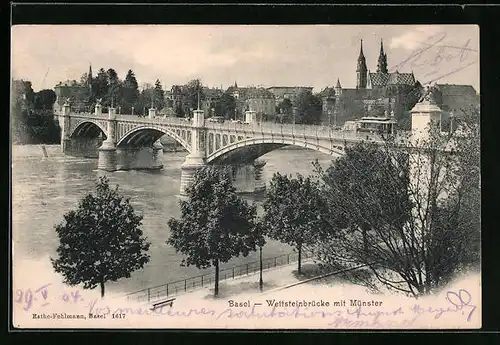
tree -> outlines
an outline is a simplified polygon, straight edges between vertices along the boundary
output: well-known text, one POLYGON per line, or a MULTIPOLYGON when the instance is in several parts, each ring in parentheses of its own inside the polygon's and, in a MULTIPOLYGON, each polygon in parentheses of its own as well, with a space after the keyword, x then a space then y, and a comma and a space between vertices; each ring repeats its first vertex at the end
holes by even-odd
POLYGON ((281 118, 281 122, 291 122, 291 121, 293 114, 293 105, 289 98, 285 98, 278 104, 277 109, 277 113, 281 118), (282 120, 285 119, 285 121, 282 120))
POLYGON ((185 102, 189 110, 190 109, 197 109, 199 101, 200 107, 205 98, 205 96, 203 91, 203 87, 202 83, 200 79, 194 79, 190 81, 185 86, 183 91, 185 98, 185 102))
POLYGON ((138 87, 138 83, 135 76, 134 72, 129 69, 123 83, 122 88, 121 100, 122 112, 126 114, 132 114, 132 107, 137 108, 137 103, 140 95, 138 87))
POLYGON ((46 89, 40 91, 35 94, 34 105, 34 109, 37 110, 48 110, 52 111, 53 110, 53 106, 56 101, 57 97, 56 93, 52 90, 46 89))
POLYGON ((136 214, 129 201, 118 194, 118 186, 114 189, 109 188, 109 180, 105 177, 101 177, 96 186, 96 194, 89 194, 80 201, 77 209, 70 211, 64 215, 65 221, 55 227, 60 243, 57 252, 59 257, 51 260, 55 271, 62 274, 66 284, 75 285, 83 283, 85 289, 92 289, 100 285, 102 298, 104 295, 105 281, 115 281, 121 278, 129 278, 132 272, 143 267, 149 260, 148 250, 150 245, 140 228, 143 216, 136 214))
POLYGON ((108 94, 109 83, 108 80, 108 74, 103 68, 99 69, 97 76, 93 79, 92 91, 93 93, 93 98, 97 99, 99 98, 103 98, 104 100, 108 94))
POLYGON ((374 279, 389 288, 415 296, 427 294, 449 282, 457 273, 472 267, 479 262, 480 197, 479 174, 479 125, 478 116, 472 116, 461 123, 467 135, 460 135, 456 132, 446 136, 441 135, 435 126, 429 129, 429 137, 420 139, 387 138, 385 143, 378 147, 368 143, 362 143, 346 150, 346 155, 334 162, 326 172, 320 171, 322 185, 321 189, 330 211, 327 217, 330 225, 324 229, 335 236, 324 235, 325 241, 318 246, 319 259, 330 264, 365 265, 371 270, 374 279))
POLYGON ((165 104, 165 93, 159 80, 157 79, 153 90, 154 106, 158 111, 159 111, 164 108, 165 104))
POLYGON ((326 205, 320 197, 317 184, 308 177, 305 178, 298 173, 297 178, 291 178, 285 175, 275 173, 272 179, 263 205, 264 209, 264 214, 262 221, 264 228, 267 229, 267 235, 271 238, 295 246, 298 252, 298 273, 301 274, 301 260, 302 252, 305 246, 314 244, 321 236, 319 229, 323 228, 325 224, 324 214, 326 214, 326 205))
POLYGON ((218 116, 222 116, 226 119, 235 119, 236 101, 234 97, 230 94, 226 92, 224 92, 220 98, 215 104, 215 112, 218 116))
POLYGON ((121 97, 121 86, 122 88, 121 82, 115 70, 110 68, 106 73, 107 75, 108 89, 106 97, 104 104, 109 106, 118 107, 121 97))
POLYGON ((296 113, 295 118, 295 123, 304 124, 318 124, 321 122, 322 106, 322 102, 320 98, 314 95, 308 90, 302 90, 297 96, 295 100, 296 113))
POLYGON ((180 219, 171 218, 168 222, 171 232, 167 243, 173 246, 177 252, 187 255, 182 264, 193 265, 199 268, 215 267, 215 287, 214 296, 217 297, 219 292, 219 265, 241 254, 245 257, 259 245, 261 237, 255 229, 254 221, 256 214, 256 209, 255 205, 250 205, 236 194, 230 174, 227 170, 220 170, 215 167, 208 166, 198 170, 194 176, 194 181, 186 188, 187 200, 180 200, 181 215, 180 219))
POLYGON ((176 117, 179 117, 184 118, 185 116, 185 114, 183 108, 181 104, 176 104, 175 109, 175 113, 176 117))

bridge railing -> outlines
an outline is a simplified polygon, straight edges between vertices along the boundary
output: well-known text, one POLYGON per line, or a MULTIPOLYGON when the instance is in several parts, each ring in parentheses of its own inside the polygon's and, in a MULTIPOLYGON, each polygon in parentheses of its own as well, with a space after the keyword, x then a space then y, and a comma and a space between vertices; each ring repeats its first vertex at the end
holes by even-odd
POLYGON ((230 123, 207 123, 205 127, 215 130, 246 133, 259 133, 277 136, 293 136, 298 138, 303 137, 311 138, 330 139, 351 140, 360 139, 381 140, 380 136, 376 134, 359 133, 355 131, 338 130, 327 126, 318 125, 286 124, 265 122, 258 124, 230 123))
MULTIPOLYGON (((226 131, 240 133, 259 133, 276 136, 291 136, 299 138, 303 137, 325 139, 335 139, 352 141, 369 139, 375 141, 382 141, 383 139, 378 134, 374 133, 340 130, 329 127, 331 126, 315 125, 291 124, 286 124, 267 122, 248 124, 237 122, 227 122, 221 123, 205 121, 205 127, 213 130, 226 131)), ((184 127, 191 127, 192 123, 191 119, 172 117, 163 117, 159 116, 151 119, 147 117, 132 115, 117 115, 115 119, 125 122, 139 122, 143 124, 149 124, 161 126, 166 124, 184 127)), ((105 113, 100 116, 89 113, 77 113, 72 116, 79 117, 89 117, 103 119, 107 119, 109 114, 105 113)))

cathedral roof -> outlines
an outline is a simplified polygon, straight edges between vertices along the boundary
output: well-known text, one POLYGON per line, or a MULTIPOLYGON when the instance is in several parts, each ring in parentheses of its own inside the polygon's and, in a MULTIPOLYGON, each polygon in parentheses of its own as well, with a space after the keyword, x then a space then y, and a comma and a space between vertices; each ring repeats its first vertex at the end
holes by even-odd
POLYGON ((372 87, 375 86, 386 86, 389 79, 389 74, 381 73, 369 73, 368 76, 370 84, 371 82, 372 87))
POLYGON ((388 83, 390 85, 409 85, 413 86, 415 83, 415 79, 413 73, 400 73, 397 71, 389 74, 389 78, 388 83))
POLYGON ((375 73, 369 73, 368 76, 370 82, 373 88, 374 86, 383 87, 389 85, 409 85, 413 86, 416 82, 413 73, 401 73, 397 71, 390 73, 383 73, 379 72, 375 73))

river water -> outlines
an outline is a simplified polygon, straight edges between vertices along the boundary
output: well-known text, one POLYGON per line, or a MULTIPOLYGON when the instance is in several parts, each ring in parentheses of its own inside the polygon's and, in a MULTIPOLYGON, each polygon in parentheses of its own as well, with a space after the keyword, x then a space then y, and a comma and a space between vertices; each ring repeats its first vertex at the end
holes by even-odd
MULTIPOLYGON (((78 200, 94 189, 96 178, 104 173, 97 170, 97 159, 89 159, 64 156, 58 145, 45 146, 49 157, 44 157, 42 147, 38 145, 14 145, 12 149, 12 236, 14 277, 16 273, 29 274, 37 272, 16 272, 16 268, 26 271, 26 267, 38 267, 40 263, 45 267, 50 267, 50 257, 55 257, 58 239, 53 226, 62 222, 64 213, 77 207, 78 200)), ((131 278, 107 283, 106 290, 117 293, 125 293, 205 273, 195 267, 180 267, 182 255, 176 253, 173 248, 165 243, 169 236, 168 219, 179 216, 180 166, 185 159, 186 152, 165 153, 163 155, 164 170, 156 171, 133 171, 106 173, 109 177, 112 185, 118 184, 120 193, 129 198, 136 211, 144 216, 142 229, 150 241, 150 262, 141 270, 133 272, 131 278)), ((263 177, 268 183, 274 172, 311 174, 313 170, 311 162, 317 158, 322 165, 328 165, 332 157, 310 150, 291 150, 281 149, 269 153, 261 157, 267 163, 263 171, 263 177)), ((290 246, 275 241, 269 240, 263 250, 264 259, 293 251, 290 246)), ((254 252, 245 258, 241 257, 233 259, 221 267, 228 267, 258 260, 258 253, 254 252)), ((249 201, 260 203, 258 198, 246 197, 249 201)), ((56 276, 55 271, 48 274, 56 276)))

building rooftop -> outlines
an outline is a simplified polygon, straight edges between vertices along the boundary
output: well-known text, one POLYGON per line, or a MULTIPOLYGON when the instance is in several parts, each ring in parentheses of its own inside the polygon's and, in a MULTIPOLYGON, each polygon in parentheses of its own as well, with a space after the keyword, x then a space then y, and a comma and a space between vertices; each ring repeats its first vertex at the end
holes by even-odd
POLYGON ((439 92, 436 100, 439 106, 445 111, 449 111, 460 112, 466 109, 473 107, 479 106, 479 96, 473 86, 469 85, 447 84, 435 84, 439 92))
POLYGON ((416 81, 413 73, 402 73, 395 71, 396 72, 388 73, 377 72, 375 73, 368 73, 368 82, 372 87, 376 86, 377 87, 383 87, 389 85, 407 85, 414 86, 416 81))

